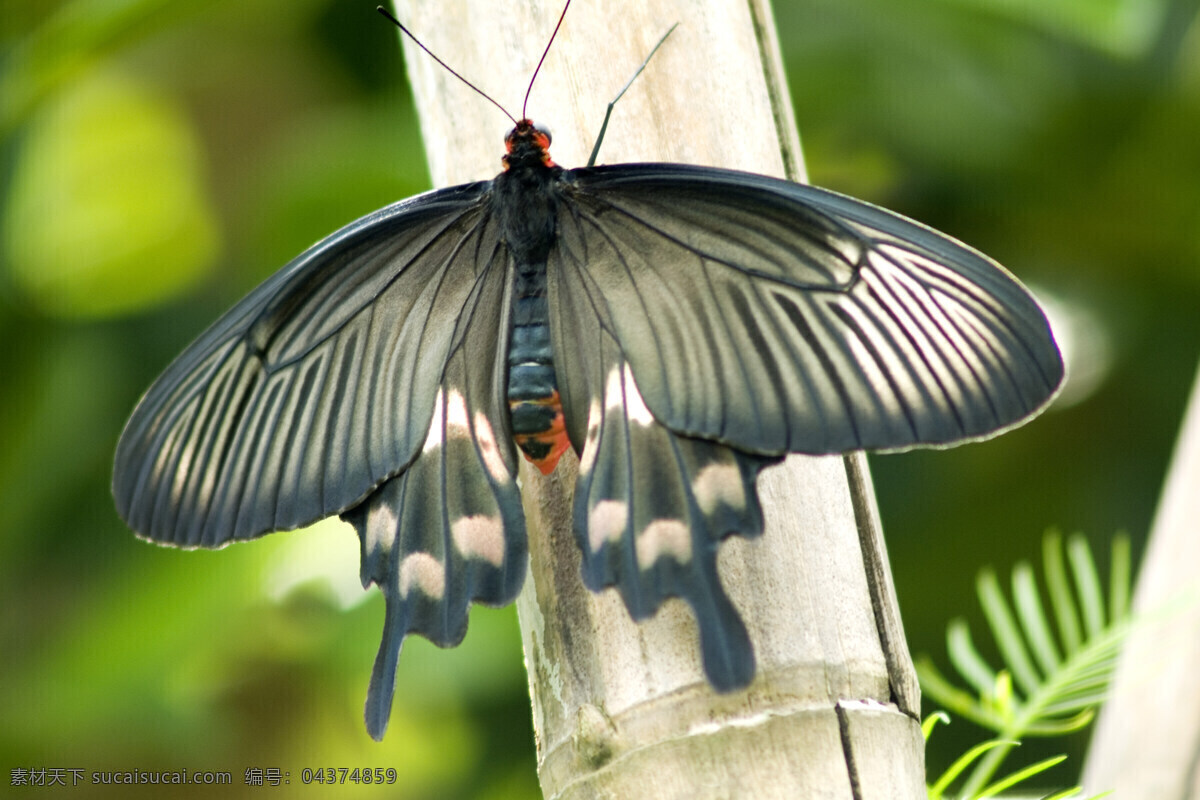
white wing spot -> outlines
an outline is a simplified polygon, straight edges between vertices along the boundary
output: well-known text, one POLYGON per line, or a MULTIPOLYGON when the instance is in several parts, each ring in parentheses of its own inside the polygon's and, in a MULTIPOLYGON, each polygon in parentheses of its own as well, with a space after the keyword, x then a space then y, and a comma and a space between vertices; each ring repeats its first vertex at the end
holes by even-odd
POLYGON ((621 384, 621 372, 618 366, 613 368, 607 376, 604 393, 606 409, 623 409, 623 388, 621 384))
POLYGON ((447 438, 469 438, 471 434, 469 423, 469 416, 465 400, 462 394, 456 390, 451 389, 447 397, 446 408, 447 438))
POLYGON ((692 483, 692 491, 701 510, 707 515, 716 510, 720 504, 725 503, 736 511, 745 507, 745 494, 740 472, 736 466, 725 464, 712 464, 703 468, 692 483))
POLYGON ((378 548, 385 552, 389 552, 394 544, 398 528, 398 522, 394 509, 386 503, 372 504, 369 512, 365 534, 364 550, 371 552, 378 548))
POLYGON ((598 398, 593 397, 589 409, 588 425, 584 447, 580 460, 579 471, 582 476, 588 474, 594 466, 597 456, 600 429, 603 418, 603 412, 598 398))
POLYGON ((628 523, 628 506, 625 502, 613 500, 604 500, 597 503, 591 510, 588 517, 588 539, 593 552, 599 552, 606 542, 618 540, 625 531, 628 523))
POLYGON ((477 412, 474 419, 475 439, 478 446, 482 462, 494 481, 501 485, 506 484, 512 479, 501 455, 493 429, 485 415, 481 412, 477 412))
POLYGON ((645 427, 655 424, 655 418, 646 406, 638 388, 632 372, 628 364, 625 364, 624 369, 625 412, 627 417, 630 421, 645 427))
POLYGON ((502 523, 499 519, 482 515, 474 515, 457 519, 451 525, 451 536, 456 548, 464 558, 480 558, 497 567, 503 566, 505 551, 505 543, 502 523))
POLYGON ((681 563, 687 563, 692 557, 692 546, 690 533, 687 527, 682 521, 675 519, 661 519, 651 522, 638 536, 636 542, 636 554, 639 567, 644 570, 651 568, 660 557, 669 556, 681 563))
POLYGON ((445 575, 443 565, 428 553, 416 552, 405 557, 399 568, 399 592, 402 597, 407 597, 411 589, 415 587, 423 594, 433 599, 441 599, 445 589, 445 575))
POLYGON ((444 419, 444 397, 442 389, 439 387, 435 402, 435 407, 433 417, 428 432, 426 441, 423 447, 423 452, 428 452, 441 447, 443 443, 442 434, 444 419))

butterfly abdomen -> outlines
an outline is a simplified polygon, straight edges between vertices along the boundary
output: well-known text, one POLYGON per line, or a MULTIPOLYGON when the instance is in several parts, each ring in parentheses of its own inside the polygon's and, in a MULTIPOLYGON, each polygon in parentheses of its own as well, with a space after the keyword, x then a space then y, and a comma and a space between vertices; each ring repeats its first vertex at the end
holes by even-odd
POLYGON ((514 439, 527 458, 545 474, 551 473, 569 444, 566 432, 555 372, 548 320, 545 262, 537 263, 520 263, 516 266, 511 335, 507 359, 508 369, 507 393, 514 439))
POLYGON ((547 300, 547 259, 556 239, 556 220, 562 169, 554 165, 548 154, 549 134, 523 119, 506 139, 505 171, 493 181, 493 208, 515 266, 509 350, 507 354, 507 394, 514 440, 527 458, 545 474, 551 473, 569 445, 553 359, 547 300))

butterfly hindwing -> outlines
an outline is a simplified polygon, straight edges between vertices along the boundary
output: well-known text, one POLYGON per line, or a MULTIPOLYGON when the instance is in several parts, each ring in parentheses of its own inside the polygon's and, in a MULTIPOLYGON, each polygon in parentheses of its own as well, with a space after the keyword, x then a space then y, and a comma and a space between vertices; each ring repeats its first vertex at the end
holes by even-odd
POLYGON ((710 682, 722 692, 748 685, 755 672, 753 649, 741 619, 721 586, 716 565, 719 544, 727 535, 758 536, 764 527, 754 482, 760 469, 778 459, 748 454, 712 441, 680 436, 657 422, 643 401, 628 362, 584 294, 563 291, 570 279, 555 271, 553 260, 550 273, 551 329, 558 357, 557 375, 570 437, 581 458, 573 503, 574 530, 581 551, 584 582, 593 591, 615 585, 635 621, 653 616, 668 597, 681 597, 692 607, 699 629, 703 665, 710 682))
POLYGON ((743 173, 673 164, 643 164, 593 168, 571 171, 559 220, 559 247, 574 276, 567 291, 582 292, 615 336, 656 419, 678 433, 711 438, 754 453, 832 453, 860 449, 901 449, 920 444, 944 444, 991 435, 1041 408, 1060 383, 1064 371, 1047 322, 1031 296, 997 264, 949 238, 885 210, 815 188, 743 173))
POLYGON ((362 544, 362 584, 376 583, 384 594, 386 605, 385 629, 371 680, 365 712, 368 730, 375 739, 382 738, 390 712, 397 661, 404 636, 417 632, 442 647, 457 645, 465 635, 470 602, 475 601, 498 607, 513 602, 524 580, 527 558, 524 518, 516 481, 516 457, 503 394, 504 350, 496 345, 503 340, 507 310, 502 269, 489 279, 472 316, 464 322, 464 334, 449 360, 437 393, 432 421, 420 454, 407 470, 383 483, 366 501, 342 516, 356 528, 362 544))
POLYGON ((147 538, 187 546, 214 546, 276 530, 295 528, 352 507, 381 482, 410 463, 424 442, 443 369, 466 308, 478 295, 475 283, 492 265, 501 247, 484 198, 487 183, 424 194, 378 211, 322 241, 258 287, 191 345, 152 386, 133 413, 117 447, 113 488, 119 512, 131 527, 147 538))

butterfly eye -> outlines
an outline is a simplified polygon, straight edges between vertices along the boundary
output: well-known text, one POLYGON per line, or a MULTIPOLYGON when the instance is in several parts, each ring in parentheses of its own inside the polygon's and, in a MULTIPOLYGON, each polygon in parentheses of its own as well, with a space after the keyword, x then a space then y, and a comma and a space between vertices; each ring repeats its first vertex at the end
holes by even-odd
POLYGON ((552 135, 550 129, 545 125, 538 123, 533 123, 534 130, 546 137, 546 145, 549 146, 552 141, 552 135))

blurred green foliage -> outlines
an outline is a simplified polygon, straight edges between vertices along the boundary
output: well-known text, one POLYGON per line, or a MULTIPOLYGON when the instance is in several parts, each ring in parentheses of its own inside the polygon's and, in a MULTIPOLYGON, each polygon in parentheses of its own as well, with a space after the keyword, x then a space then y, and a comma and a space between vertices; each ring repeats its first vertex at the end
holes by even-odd
MULTIPOLYGON (((418 639, 406 643, 392 725, 382 746, 368 740, 360 711, 383 616, 379 596, 344 586, 357 575, 354 534, 337 523, 213 553, 185 553, 139 543, 116 517, 107 491, 113 446, 135 399, 184 344, 255 284, 325 233, 371 210, 426 188, 428 180, 395 34, 374 15, 374 1, 3 0, 0 20, 0 500, 0 781, 16 766, 232 770, 235 796, 272 791, 241 786, 245 767, 282 767, 295 785, 304 766, 395 766, 399 782, 371 796, 520 798, 537 796, 533 743, 518 634, 512 610, 476 612, 464 646, 444 653, 418 639)), ((1147 531, 1200 347, 1200 31, 1195 0, 778 0, 775 9, 812 180, 915 216, 990 253, 1066 311, 1074 373, 1088 386, 1035 423, 991 442, 944 452, 873 458, 874 473, 911 646, 941 659, 944 611, 972 608, 973 576, 981 563, 1005 566, 1035 550, 1047 524, 1093 531, 1147 531)), ((962 750, 952 733, 935 738, 929 766, 935 772, 962 750)), ((121 787, 79 788, 75 797, 132 796, 121 787)), ((1087 740, 1069 742, 1073 765, 1087 740)))
POLYGON ((109 72, 95 71, 54 96, 27 130, 9 189, 4 218, 3 249, 14 287, 41 313, 59 316, 108 316, 162 304, 187 289, 214 263, 217 249, 216 220, 205 196, 195 137, 188 121, 169 96, 155 96, 139 83, 109 72))

